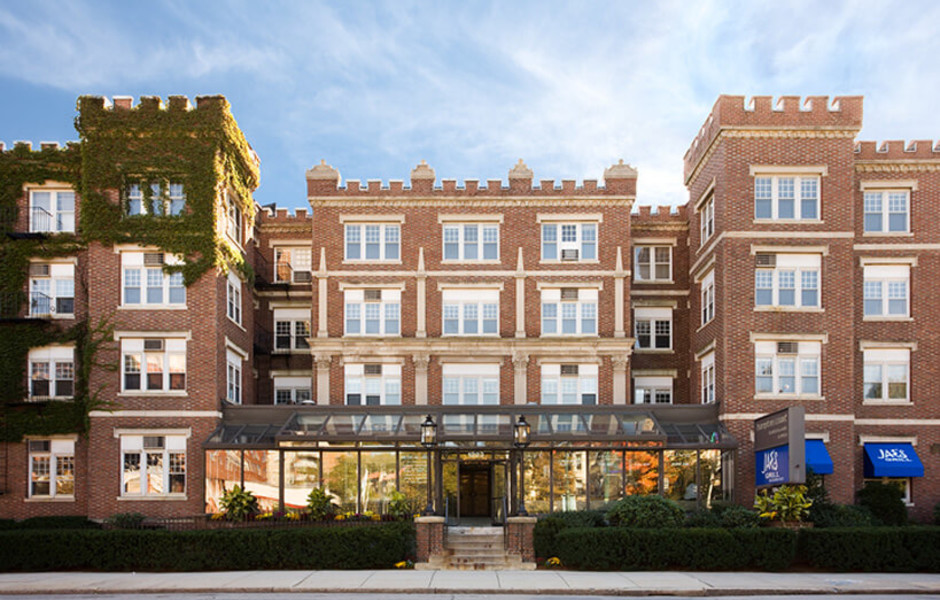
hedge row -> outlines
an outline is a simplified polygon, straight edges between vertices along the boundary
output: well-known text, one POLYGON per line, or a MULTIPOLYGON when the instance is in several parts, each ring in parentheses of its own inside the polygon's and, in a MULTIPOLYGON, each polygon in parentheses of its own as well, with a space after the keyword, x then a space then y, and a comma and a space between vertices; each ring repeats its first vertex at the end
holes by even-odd
POLYGON ((579 570, 653 570, 674 569, 697 570, 756 570, 781 571, 798 564, 828 571, 898 572, 940 572, 940 527, 890 527, 807 529, 797 531, 770 528, 750 529, 649 529, 606 527, 602 528, 572 528, 559 531, 553 541, 554 553, 566 567, 579 570))
POLYGON ((409 523, 390 523, 367 527, 274 529, 270 530, 222 530, 175 532, 144 530, 29 530, 0 531, 0 572, 20 571, 86 570, 101 571, 188 571, 278 569, 364 569, 385 568, 414 555, 414 527, 409 523))
POLYGON ((797 533, 781 529, 648 529, 609 527, 605 528, 574 528, 561 531, 555 536, 557 555, 566 567, 581 570, 614 570, 618 571, 679 569, 698 570, 783 570, 790 566, 796 553, 797 533))

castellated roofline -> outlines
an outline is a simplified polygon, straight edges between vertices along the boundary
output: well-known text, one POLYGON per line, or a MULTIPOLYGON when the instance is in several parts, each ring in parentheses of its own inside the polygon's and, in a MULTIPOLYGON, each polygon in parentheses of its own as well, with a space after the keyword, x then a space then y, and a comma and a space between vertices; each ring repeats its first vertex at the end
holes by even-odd
POLYGON ((552 179, 535 180, 533 172, 520 158, 518 162, 508 173, 508 184, 501 179, 489 179, 482 184, 478 179, 465 179, 463 186, 459 186, 456 179, 442 179, 439 184, 434 170, 423 160, 412 170, 409 185, 402 180, 368 180, 364 186, 359 179, 350 179, 343 182, 338 170, 322 161, 307 171, 308 196, 384 197, 413 196, 512 196, 516 195, 537 196, 571 196, 616 195, 634 197, 636 192, 637 169, 621 161, 605 170, 603 185, 599 185, 598 180, 585 178, 579 186, 576 180, 563 180, 559 183, 552 179))

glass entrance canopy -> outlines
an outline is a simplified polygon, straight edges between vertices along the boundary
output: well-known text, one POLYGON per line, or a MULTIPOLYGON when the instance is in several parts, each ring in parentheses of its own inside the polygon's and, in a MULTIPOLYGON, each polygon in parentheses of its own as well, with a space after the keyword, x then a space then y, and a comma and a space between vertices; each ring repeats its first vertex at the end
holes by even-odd
POLYGON ((206 443, 208 449, 267 448, 358 442, 373 445, 418 445, 421 435, 421 425, 429 415, 437 427, 437 443, 444 446, 473 442, 490 442, 492 446, 512 448, 514 424, 522 417, 531 425, 531 442, 533 446, 586 442, 593 446, 616 446, 633 445, 683 449, 729 449, 737 447, 737 442, 719 422, 716 405, 677 405, 661 406, 501 405, 497 406, 376 406, 359 407, 339 406, 237 406, 224 408, 223 422, 210 436, 206 443))

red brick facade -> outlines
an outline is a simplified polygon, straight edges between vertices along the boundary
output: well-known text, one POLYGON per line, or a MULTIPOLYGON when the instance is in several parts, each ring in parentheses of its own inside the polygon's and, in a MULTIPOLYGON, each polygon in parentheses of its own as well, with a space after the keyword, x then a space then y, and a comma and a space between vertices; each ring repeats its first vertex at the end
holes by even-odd
MULTIPOLYGON (((410 183, 343 180, 325 162, 306 172, 311 211, 259 207, 243 250, 255 273, 254 287, 241 285, 241 325, 227 318, 227 274, 213 269, 186 289, 185 306, 143 310, 122 304, 122 249, 93 243, 75 258, 75 321, 108 319, 116 332, 98 360, 117 369, 95 368, 89 382, 116 411, 94 411, 88 436, 75 437, 75 492, 65 499, 30 499, 27 443, 2 444, 0 516, 17 518, 49 514, 84 514, 99 519, 120 511, 159 516, 201 513, 205 507, 202 444, 220 421, 220 406, 228 396, 227 357, 232 347, 242 354, 241 399, 246 405, 299 401, 340 406, 349 402, 348 374, 366 365, 390 365, 398 384, 383 380, 380 403, 390 395, 403 405, 444 403, 446 369, 496 368, 499 404, 541 403, 546 370, 562 364, 596 367, 594 402, 629 405, 642 395, 642 385, 658 386, 659 398, 678 405, 703 402, 702 361, 714 360, 714 394, 724 424, 739 442, 734 473, 724 474, 738 501, 747 504, 754 491, 753 418, 797 403, 806 408, 808 434, 825 440, 836 467, 825 483, 835 501, 850 503, 863 482, 863 443, 877 441, 911 441, 925 467, 925 476, 911 480, 912 515, 925 520, 940 497, 940 409, 937 404, 940 326, 933 321, 929 282, 939 277, 940 159, 931 142, 856 142, 862 111, 862 98, 753 98, 721 96, 686 155, 684 174, 690 201, 680 208, 640 206, 634 211, 637 171, 622 163, 607 169, 604 182, 538 181, 521 161, 510 171, 508 181, 441 180, 423 163, 412 172, 410 183), (121 490, 121 436, 136 432, 185 436, 185 493, 131 500, 121 490), (140 395, 122 392, 122 339, 185 337, 186 377, 185 392, 140 395), (759 304, 756 277, 758 255, 782 257, 780 264, 814 265, 797 290, 818 293, 798 310, 785 301, 759 304), (871 356, 910 354, 904 399, 865 402, 865 351, 871 356), (872 279, 892 266, 908 274, 906 315, 865 315, 866 267, 872 279), (484 294, 497 309, 495 333, 455 335, 445 331, 445 306, 484 294), (546 300, 583 291, 596 306, 594 332, 580 304, 575 320, 589 331, 553 336, 543 323, 546 300), (360 328, 369 327, 363 293, 388 290, 398 305, 397 325, 389 335, 349 334, 350 304, 360 305, 360 328), (879 233, 866 230, 865 192, 906 192, 907 228, 879 233), (444 259, 446 227, 498 230, 496 259, 444 259), (778 392, 789 360, 765 351, 770 342, 796 343, 800 393, 778 392), (563 224, 580 253, 566 261, 543 258, 552 240, 544 225, 555 225, 560 260, 563 224), (346 247, 354 238, 363 256, 374 232, 387 260, 353 259, 346 247), (668 320, 668 339, 637 342, 637 319, 651 322, 650 340, 655 340, 656 322, 668 320), (714 316, 703 324, 702 286, 714 281, 714 316), (792 179, 801 185, 795 196, 801 218, 788 218, 786 187, 792 179), (759 204, 756 180, 774 182, 769 205, 759 204), (713 232, 702 240, 702 218, 713 207, 713 232), (648 272, 635 262, 638 256, 668 257, 668 264, 651 259, 648 272), (757 363, 772 360, 773 375, 758 376, 757 363), (592 239, 597 258, 583 259, 592 239), (757 392, 768 377, 774 390, 757 392), (310 337, 297 334, 306 319, 310 337)), ((28 231, 26 192, 16 230, 28 231)), ((774 270, 774 299, 790 289, 774 270)), ((569 327, 559 314, 557 328, 569 327)), ((457 239, 458 254, 468 239, 457 239)))

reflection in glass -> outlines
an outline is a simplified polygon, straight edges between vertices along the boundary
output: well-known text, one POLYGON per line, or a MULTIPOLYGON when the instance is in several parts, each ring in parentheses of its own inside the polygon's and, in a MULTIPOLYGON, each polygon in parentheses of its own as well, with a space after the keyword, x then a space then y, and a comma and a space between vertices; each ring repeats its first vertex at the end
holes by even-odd
POLYGON ((241 450, 207 450, 205 454, 206 470, 205 500, 207 513, 216 513, 221 512, 219 504, 222 494, 226 491, 232 490, 235 485, 241 485, 241 450))
POLYGON ((701 472, 701 485, 700 496, 704 501, 706 507, 711 508, 713 503, 724 499, 721 479, 722 475, 721 462, 721 450, 701 450, 699 454, 699 465, 701 472))
POLYGON ((659 462, 659 453, 655 451, 648 452, 640 451, 626 451, 625 456, 625 494, 630 495, 639 495, 656 494, 658 490, 659 462))
POLYGON ((442 462, 442 475, 443 495, 447 514, 450 516, 457 514, 458 500, 458 481, 457 472, 458 464, 456 460, 446 460, 442 462))
POLYGON ((421 507, 426 503, 427 483, 427 475, 426 452, 416 452, 402 451, 399 455, 399 473, 398 490, 404 494, 410 505, 412 514, 419 512, 421 507))
POLYGON ((357 511, 358 473, 357 454, 354 450, 349 452, 322 452, 322 458, 323 480, 326 491, 334 496, 335 500, 341 511, 357 511))
POLYGON ((586 451, 554 451, 553 456, 554 501, 553 508, 554 512, 582 510, 586 509, 586 494, 587 474, 586 451))
POLYGON ((361 483, 361 511, 372 511, 378 514, 383 514, 387 512, 386 508, 391 492, 396 489, 395 451, 386 451, 384 452, 361 452, 361 469, 360 473, 361 483))
POLYGON ((622 498, 623 494, 622 451, 589 451, 588 482, 589 503, 592 510, 604 509, 610 504, 622 498))
POLYGON ((550 497, 551 455, 550 451, 536 451, 528 450, 524 452, 525 480, 525 506, 528 514, 547 513, 550 509, 549 501, 550 497))
POLYGON ((698 498, 698 487, 696 481, 697 450, 668 450, 663 452, 664 458, 664 497, 677 501, 687 508, 693 508, 698 498))
POLYGON ((261 511, 277 511, 279 504, 279 455, 278 451, 260 450, 244 450, 244 489, 253 493, 258 500, 258 506, 261 511))
POLYGON ((319 487, 320 483, 320 452, 315 450, 306 450, 308 451, 284 452, 285 468, 285 487, 284 494, 285 508, 302 508, 306 506, 307 497, 312 489, 319 487))

